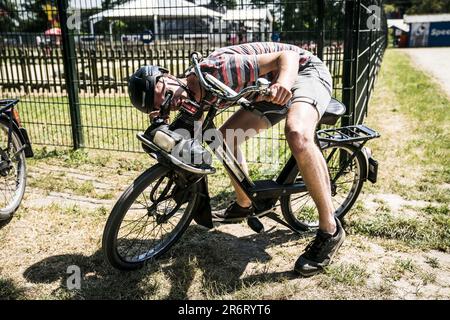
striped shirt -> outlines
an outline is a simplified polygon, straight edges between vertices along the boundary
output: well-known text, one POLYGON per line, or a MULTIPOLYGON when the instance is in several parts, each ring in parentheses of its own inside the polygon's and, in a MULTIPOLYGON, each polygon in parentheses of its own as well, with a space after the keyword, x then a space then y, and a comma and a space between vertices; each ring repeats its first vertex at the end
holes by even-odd
MULTIPOLYGON (((282 51, 294 51, 299 53, 299 59, 300 67, 305 66, 311 59, 312 53, 294 45, 270 42, 256 42, 221 48, 213 52, 199 64, 202 71, 213 76, 237 92, 248 86, 253 85, 258 77, 264 77, 271 81, 275 81, 279 72, 274 72, 267 74, 259 74, 259 69, 257 61, 257 55, 282 51)), ((208 94, 204 99, 210 103, 214 103, 216 99, 208 94)), ((246 98, 252 100, 257 97, 254 93, 246 98)))

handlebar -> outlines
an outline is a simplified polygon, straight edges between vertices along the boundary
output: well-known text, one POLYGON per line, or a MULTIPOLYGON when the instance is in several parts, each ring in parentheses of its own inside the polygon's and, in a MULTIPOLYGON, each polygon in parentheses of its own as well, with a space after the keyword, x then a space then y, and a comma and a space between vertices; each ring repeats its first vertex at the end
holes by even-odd
POLYGON ((0 100, 0 113, 2 113, 7 110, 15 106, 19 101, 18 99, 2 99, 4 100, 0 100))
POLYGON ((256 85, 247 87, 243 89, 238 93, 231 88, 226 85, 216 78, 208 74, 204 76, 200 69, 199 62, 201 58, 201 54, 197 52, 193 52, 191 55, 191 60, 193 65, 194 71, 196 75, 199 80, 200 84, 205 90, 209 91, 213 94, 219 98, 229 102, 237 102, 241 104, 247 104, 249 103, 247 99, 243 98, 245 94, 253 92, 257 92, 263 95, 270 95, 270 82, 264 78, 257 78, 256 85))

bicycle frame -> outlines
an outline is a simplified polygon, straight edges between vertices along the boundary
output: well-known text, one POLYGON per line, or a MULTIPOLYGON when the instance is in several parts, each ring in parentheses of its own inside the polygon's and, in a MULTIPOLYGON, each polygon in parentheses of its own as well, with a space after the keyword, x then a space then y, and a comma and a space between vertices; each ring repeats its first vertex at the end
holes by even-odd
MULTIPOLYGON (((205 140, 219 160, 221 160, 223 165, 232 179, 239 185, 244 192, 251 200, 254 206, 257 211, 267 210, 267 202, 275 203, 280 197, 302 192, 307 192, 307 187, 303 181, 292 181, 292 174, 296 169, 296 162, 295 157, 291 156, 275 180, 263 180, 253 181, 242 168, 228 145, 224 141, 222 135, 214 135, 214 140, 205 140)), ((349 157, 342 159, 342 168, 344 168, 355 158, 357 153, 362 151, 366 142, 371 139, 378 137, 378 133, 363 125, 345 127, 320 130, 316 132, 318 144, 325 143, 334 145, 351 144, 357 147, 357 151, 349 157)), ((164 158, 157 160, 167 159, 166 163, 171 166, 187 170, 195 174, 208 174, 199 169, 197 173, 188 169, 188 166, 159 148, 144 137, 138 134, 138 138, 157 153, 162 154, 164 158)), ((205 138, 205 130, 217 130, 213 121, 218 110, 213 106, 209 110, 202 124, 202 133, 205 138)), ((341 169, 334 177, 334 182, 345 172, 341 169)), ((376 163, 374 167, 375 172, 367 172, 366 180, 370 173, 376 177, 376 163)), ((369 163, 370 157, 364 153, 367 163, 369 163)))
MULTIPOLYGON (((218 159, 221 160, 223 165, 232 179, 236 182, 251 200, 257 210, 263 209, 263 204, 260 200, 276 200, 281 196, 306 191, 306 185, 303 183, 297 183, 284 185, 290 173, 295 169, 296 163, 295 158, 291 157, 282 170, 275 181, 271 180, 263 180, 253 181, 249 176, 242 168, 227 143, 224 142, 222 135, 216 135, 214 141, 208 140, 205 141, 210 147, 213 142, 216 148, 211 148, 218 159)), ((217 111, 215 108, 211 108, 208 112, 203 123, 203 133, 210 129, 217 130, 213 121, 217 111)))

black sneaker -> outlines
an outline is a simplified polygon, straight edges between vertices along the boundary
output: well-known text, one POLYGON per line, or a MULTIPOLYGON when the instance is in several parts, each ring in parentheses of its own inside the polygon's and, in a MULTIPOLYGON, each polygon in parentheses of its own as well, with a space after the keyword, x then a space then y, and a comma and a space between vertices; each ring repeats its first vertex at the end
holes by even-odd
POLYGON ((250 216, 254 214, 254 210, 253 206, 247 207, 248 208, 242 207, 234 201, 228 206, 228 208, 224 211, 226 212, 214 213, 212 215, 213 221, 220 222, 237 222, 241 221, 250 216))
POLYGON ((319 229, 314 240, 308 244, 303 254, 296 261, 294 270, 302 276, 307 277, 314 275, 322 271, 324 267, 330 264, 334 256, 345 239, 345 232, 339 220, 336 218, 336 226, 337 230, 334 236, 324 232, 319 229))

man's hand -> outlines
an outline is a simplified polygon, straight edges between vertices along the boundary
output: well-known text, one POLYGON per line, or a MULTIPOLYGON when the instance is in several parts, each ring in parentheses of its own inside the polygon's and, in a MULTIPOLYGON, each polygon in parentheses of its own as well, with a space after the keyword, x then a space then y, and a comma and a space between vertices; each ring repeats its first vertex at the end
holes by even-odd
MULTIPOLYGON (((158 110, 154 111, 153 111, 149 113, 149 117, 151 122, 157 117, 160 116, 160 111, 158 110)), ((164 120, 164 121, 167 125, 169 122, 169 117, 166 117, 164 120)))
POLYGON ((270 91, 270 95, 258 97, 256 101, 266 101, 270 102, 284 106, 288 103, 292 96, 292 95, 291 91, 281 84, 277 82, 270 86, 269 91, 270 91))
POLYGON ((158 115, 159 117, 159 110, 155 111, 153 111, 149 113, 149 117, 152 122, 158 115))
POLYGON ((264 100, 272 102, 276 104, 284 105, 288 103, 292 96, 291 89, 298 77, 299 61, 299 54, 294 51, 282 51, 257 55, 258 65, 259 63, 259 76, 267 74, 270 72, 274 72, 279 73, 275 83, 270 88, 271 92, 270 96, 260 98, 259 101, 264 100))

